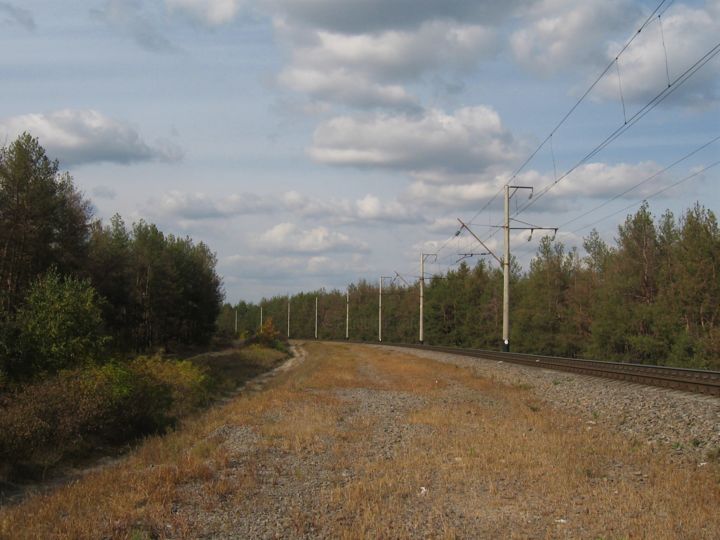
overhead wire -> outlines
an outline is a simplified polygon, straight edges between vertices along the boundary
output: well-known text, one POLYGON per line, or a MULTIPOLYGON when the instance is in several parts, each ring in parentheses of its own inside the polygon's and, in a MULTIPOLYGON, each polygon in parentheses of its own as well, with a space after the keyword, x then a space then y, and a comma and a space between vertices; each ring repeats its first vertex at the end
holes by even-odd
POLYGON ((673 81, 670 86, 666 87, 641 108, 622 125, 609 135, 558 178, 546 186, 528 202, 513 214, 518 215, 532 206, 548 192, 577 169, 599 153, 623 134, 677 90, 705 65, 720 53, 720 42, 718 42, 699 59, 673 81))
MULTIPOLYGON (((617 139, 672 94, 720 52, 720 41, 682 73, 672 81, 669 80, 669 68, 666 72, 669 84, 640 109, 628 118, 625 109, 624 96, 620 89, 623 106, 624 123, 610 134, 558 178, 556 171, 553 182, 544 188, 528 202, 516 209, 513 216, 517 216, 532 206, 559 183, 617 139)), ((662 0, 647 17, 642 24, 597 77, 529 156, 514 170, 509 179, 471 218, 470 223, 494 202, 506 186, 517 177, 545 145, 564 124, 615 64, 618 71, 618 81, 621 86, 618 60, 638 36, 656 16, 660 19, 675 1, 662 0)), ((718 140, 714 139, 640 183, 590 211, 586 215, 593 212, 656 177, 663 172, 688 158, 718 140)), ((499 230, 500 226, 492 226, 496 228, 487 235, 485 241, 492 239, 499 230)), ((443 243, 438 253, 447 247, 453 238, 457 237, 457 233, 443 243)), ((553 147, 552 152, 554 169, 556 170, 556 162, 553 147)), ((565 223, 563 227, 581 218, 581 216, 565 223)), ((663 34, 663 46, 665 47, 663 34)))
POLYGON ((720 136, 717 136, 712 139, 658 171, 620 193, 615 195, 589 210, 567 221, 558 227, 563 228, 591 214, 640 187, 657 178, 661 175, 674 167, 705 149, 716 142, 720 141, 720 136))
POLYGON ((660 2, 628 41, 624 45, 612 60, 590 85, 538 146, 512 174, 507 184, 513 181, 517 176, 537 154, 551 138, 554 134, 568 119, 603 78, 612 68, 618 59, 652 20, 659 11, 668 0, 661 0, 660 2))
POLYGON ((572 231, 572 235, 593 226, 620 213, 636 206, 644 201, 646 201, 658 196, 673 188, 699 176, 705 172, 719 165, 720 165, 720 159, 698 170, 674 183, 667 186, 655 192, 639 201, 637 201, 599 219, 572 231))
MULTIPOLYGON (((529 156, 512 172, 508 181, 503 184, 495 193, 473 216, 469 221, 470 225, 485 210, 493 203, 504 189, 508 185, 517 177, 545 145, 564 124, 598 84, 639 35, 658 14, 663 15, 675 0, 661 0, 654 9, 646 18, 641 25, 625 43, 605 68, 594 80, 580 97, 576 101, 529 156)), ((494 237, 499 231, 495 230, 486 237, 485 241, 494 237)), ((556 167, 554 148, 552 150, 554 167, 556 167)), ((452 237, 441 246, 445 249, 452 237)), ((525 208, 520 208, 514 215, 518 215, 525 208)), ((562 178, 558 179, 556 172, 554 181, 559 182, 562 178)))

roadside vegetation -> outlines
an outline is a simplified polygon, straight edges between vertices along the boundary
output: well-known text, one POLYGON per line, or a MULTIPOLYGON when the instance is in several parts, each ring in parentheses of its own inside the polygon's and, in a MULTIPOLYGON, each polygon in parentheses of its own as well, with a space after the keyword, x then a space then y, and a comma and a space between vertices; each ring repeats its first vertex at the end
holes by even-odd
MULTIPOLYGON (((513 351, 606 360, 720 369, 720 231, 715 213, 698 204, 678 217, 669 212, 656 219, 646 203, 619 226, 614 245, 606 244, 594 230, 584 240, 584 253, 566 248, 561 241, 544 237, 527 271, 513 263, 511 281, 511 343, 513 351)), ((473 268, 463 261, 457 268, 435 275, 425 282, 425 342, 431 344, 499 350, 502 331, 502 271, 482 259, 473 268)), ((322 339, 345 339, 346 292, 321 290, 292 295, 291 336, 310 340, 314 336, 315 298, 319 297, 319 334, 322 339)), ((383 340, 387 342, 416 342, 418 338, 419 294, 417 282, 407 287, 397 280, 383 289, 383 340)), ((377 341, 378 326, 378 282, 359 281, 350 285, 350 340, 377 341)), ((259 305, 239 303, 240 329, 255 329, 259 316, 259 305)), ((264 312, 284 322, 288 298, 280 296, 262 300, 264 312)))
MULTIPOLYGON (((194 351, 208 351, 216 337, 216 323, 224 294, 214 255, 205 244, 161 232, 155 225, 141 221, 128 227, 117 214, 108 225, 93 217, 92 205, 32 136, 26 133, 0 151, 0 483, 39 479, 57 466, 120 449, 140 437, 173 429, 178 421, 258 373, 271 368, 286 353, 268 348, 280 346, 271 321, 254 346, 184 359, 194 351)), ((232 345, 233 336, 222 343, 232 345)))
POLYGON ((672 451, 614 431, 610 425, 552 407, 529 385, 505 384, 476 374, 472 369, 381 349, 342 344, 306 343, 306 360, 271 381, 266 387, 196 416, 168 436, 149 438, 122 463, 93 472, 78 482, 0 510, 0 537, 25 538, 419 538, 718 538, 720 528, 719 464, 675 460, 672 451))

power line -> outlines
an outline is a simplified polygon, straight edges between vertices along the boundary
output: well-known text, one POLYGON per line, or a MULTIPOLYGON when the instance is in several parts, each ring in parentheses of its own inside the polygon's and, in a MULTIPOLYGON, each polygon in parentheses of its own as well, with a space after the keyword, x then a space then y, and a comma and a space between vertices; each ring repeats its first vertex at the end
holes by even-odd
POLYGON ((549 191, 578 168, 596 155, 618 138, 666 99, 720 52, 720 41, 690 67, 640 109, 623 124, 609 135, 569 169, 561 176, 541 190, 535 197, 513 214, 518 215, 532 206, 549 191))
MULTIPOLYGON (((720 165, 720 159, 670 185, 663 188, 644 198, 643 201, 649 200, 679 185, 697 177, 703 173, 719 165, 720 165)), ((635 202, 612 213, 600 219, 576 229, 571 232, 574 234, 595 225, 620 213, 640 204, 642 201, 638 202, 635 202)))
POLYGON ((647 183, 703 150, 714 143, 720 140, 720 136, 717 136, 699 147, 641 181, 635 184, 624 191, 618 194, 587 211, 560 225, 559 228, 563 228, 572 223, 581 219, 611 203, 643 185, 647 183))
POLYGON ((633 35, 620 50, 613 59, 597 77, 569 110, 561 119, 539 145, 513 173, 507 183, 508 184, 514 180, 517 176, 537 154, 552 137, 557 130, 562 126, 609 71, 610 71, 619 58, 655 16, 662 7, 668 0, 662 0, 633 35))

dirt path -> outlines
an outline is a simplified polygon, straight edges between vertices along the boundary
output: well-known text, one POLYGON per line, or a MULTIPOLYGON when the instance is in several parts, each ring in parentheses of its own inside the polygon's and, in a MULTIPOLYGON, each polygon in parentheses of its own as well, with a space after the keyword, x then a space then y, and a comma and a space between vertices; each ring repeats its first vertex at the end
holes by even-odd
POLYGON ((150 441, 124 464, 0 514, 0 537, 226 538, 720 538, 720 466, 671 462, 669 455, 554 408, 526 384, 501 383, 467 368, 395 351, 343 344, 307 343, 295 359, 226 405, 187 425, 182 432, 150 441))

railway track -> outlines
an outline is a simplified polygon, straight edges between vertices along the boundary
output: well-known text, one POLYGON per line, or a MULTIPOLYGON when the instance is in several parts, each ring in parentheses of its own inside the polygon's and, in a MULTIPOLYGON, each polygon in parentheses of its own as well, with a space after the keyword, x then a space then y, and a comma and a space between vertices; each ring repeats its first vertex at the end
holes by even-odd
POLYGON ((449 347, 412 344, 404 344, 386 343, 389 345, 415 349, 434 351, 525 365, 631 382, 647 385, 716 396, 720 396, 720 372, 703 370, 636 364, 535 355, 449 347))

